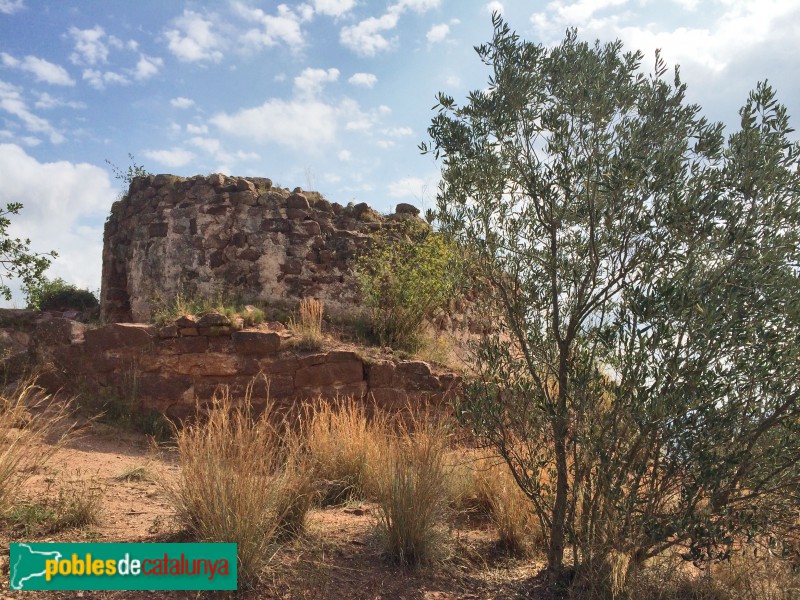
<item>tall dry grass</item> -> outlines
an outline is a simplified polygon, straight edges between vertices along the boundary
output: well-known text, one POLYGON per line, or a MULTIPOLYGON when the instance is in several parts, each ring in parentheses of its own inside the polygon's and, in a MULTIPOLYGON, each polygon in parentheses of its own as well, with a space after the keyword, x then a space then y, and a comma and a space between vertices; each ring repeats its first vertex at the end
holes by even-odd
POLYGON ((542 548, 543 537, 531 503, 519 487, 502 458, 485 450, 469 450, 461 448, 452 451, 448 459, 453 466, 450 475, 450 502, 454 510, 467 517, 489 520, 495 527, 497 534, 497 546, 505 553, 518 556, 527 556, 536 550, 542 548))
POLYGON ((399 433, 388 447, 386 455, 379 459, 374 466, 374 475, 378 493, 378 523, 388 555, 400 564, 413 565, 433 561, 442 549, 443 528, 448 516, 449 469, 447 459, 449 444, 449 433, 446 427, 428 413, 413 415, 409 422, 399 422, 399 433))
POLYGON ((37 386, 34 378, 18 382, 13 390, 0 392, 0 515, 6 515, 14 505, 21 487, 37 470, 47 463, 68 438, 72 432, 66 423, 71 407, 71 402, 55 402, 53 397, 37 386))
POLYGON ((252 383, 241 402, 235 403, 226 388, 217 391, 210 410, 195 423, 177 432, 177 448, 182 471, 176 482, 164 484, 179 521, 198 541, 233 542, 238 545, 239 578, 245 585, 256 580, 271 557, 277 542, 302 530, 311 499, 310 474, 300 451, 301 445, 290 428, 274 425, 269 409, 254 419, 251 410, 252 383))
POLYGON ((474 466, 474 479, 475 491, 480 504, 484 506, 490 519, 497 529, 499 547, 510 554, 524 556, 541 547, 543 543, 542 533, 537 523, 531 502, 520 488, 512 476, 508 467, 500 457, 485 455, 474 466))
POLYGON ((314 298, 306 298, 300 301, 298 312, 299 318, 292 316, 287 324, 289 329, 295 337, 295 342, 301 350, 310 350, 319 349, 322 345, 324 338, 322 331, 323 312, 324 312, 323 304, 314 298))
POLYGON ((314 477, 319 482, 326 482, 320 500, 323 505, 336 504, 350 500, 376 497, 377 491, 371 468, 384 454, 389 437, 389 420, 386 414, 374 409, 370 418, 363 403, 350 397, 332 401, 320 400, 306 408, 305 417, 306 424, 305 435, 314 477))
MULTIPOLYGON (((730 559, 698 571, 677 556, 664 556, 653 559, 632 576, 625 590, 615 596, 627 599, 646 598, 650 600, 792 600, 800 598, 800 574, 787 562, 778 557, 767 554, 757 556, 740 551, 733 553, 730 559)), ((601 598, 601 594, 595 593, 586 597, 601 598)))

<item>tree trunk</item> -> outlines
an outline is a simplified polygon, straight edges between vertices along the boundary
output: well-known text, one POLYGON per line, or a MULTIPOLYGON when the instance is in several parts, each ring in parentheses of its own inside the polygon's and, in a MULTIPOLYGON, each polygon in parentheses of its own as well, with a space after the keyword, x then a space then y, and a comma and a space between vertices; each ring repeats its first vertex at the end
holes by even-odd
POLYGON ((567 507, 568 489, 567 452, 566 444, 567 430, 566 412, 567 408, 567 352, 562 348, 559 367, 559 386, 557 408, 552 424, 557 478, 556 483, 556 495, 553 510, 550 543, 548 554, 548 569, 550 574, 551 584, 560 581, 563 574, 563 560, 565 541, 565 526, 567 507))

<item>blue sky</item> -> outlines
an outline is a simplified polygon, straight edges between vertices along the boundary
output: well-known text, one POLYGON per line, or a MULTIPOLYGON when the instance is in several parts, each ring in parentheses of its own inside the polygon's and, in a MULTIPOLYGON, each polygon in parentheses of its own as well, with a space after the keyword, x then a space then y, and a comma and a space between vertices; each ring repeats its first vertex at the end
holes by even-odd
POLYGON ((399 202, 433 205, 440 166, 416 149, 425 138, 437 90, 463 101, 470 89, 485 88, 488 74, 471 48, 491 38, 490 12, 497 9, 524 38, 550 44, 562 39, 566 27, 576 26, 584 39, 622 40, 629 49, 641 49, 650 60, 658 47, 670 65, 679 64, 692 101, 700 102, 707 116, 735 127, 738 109, 758 80, 769 79, 797 125, 800 113, 800 0, 503 0, 309 0, 283 3, 248 0, 205 2, 94 0, 76 1, 0 0, 0 203, 21 202, 26 206, 11 226, 14 236, 30 237, 36 249, 60 252, 49 273, 90 289, 99 288, 103 222, 120 189, 104 159, 126 170, 130 153, 151 172, 189 176, 216 172, 269 177, 283 186, 318 190, 334 202, 364 201, 384 212, 399 202))

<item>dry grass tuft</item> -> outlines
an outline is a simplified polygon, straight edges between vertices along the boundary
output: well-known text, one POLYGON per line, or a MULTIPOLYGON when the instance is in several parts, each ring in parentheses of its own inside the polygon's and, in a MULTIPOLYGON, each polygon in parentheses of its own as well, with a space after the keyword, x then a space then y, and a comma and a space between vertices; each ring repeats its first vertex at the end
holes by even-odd
POLYGON ((316 350, 321 348, 324 338, 322 332, 323 310, 323 304, 315 299, 311 298, 305 298, 300 302, 299 309, 299 318, 291 317, 287 325, 289 329, 296 338, 295 344, 302 350, 316 350))
POLYGON ((35 451, 31 451, 32 447, 62 429, 70 411, 70 402, 54 402, 53 398, 35 384, 35 379, 18 382, 12 392, 0 392, 0 515, 5 515, 13 506, 20 488, 29 477, 48 462, 72 432, 68 429, 53 443, 39 445, 35 451))
POLYGON ((388 555, 398 563, 409 566, 432 561, 442 548, 442 527, 448 517, 448 472, 447 457, 449 442, 449 431, 428 413, 412 416, 410 423, 399 425, 399 434, 388 449, 387 455, 375 462, 375 479, 378 490, 378 524, 384 539, 388 555))
POLYGON ((298 450, 301 446, 289 428, 275 426, 271 421, 271 411, 267 410, 256 420, 251 415, 252 383, 241 402, 236 406, 225 387, 215 395, 210 411, 195 424, 188 426, 177 433, 177 448, 182 468, 181 475, 175 483, 165 485, 180 522, 200 541, 233 542, 238 544, 239 577, 246 585, 255 581, 272 556, 275 544, 282 538, 299 532, 303 525, 310 501, 309 471, 302 463, 303 459, 298 450))
POLYGON ((499 547, 510 554, 522 556, 528 555, 543 543, 543 537, 536 524, 531 502, 520 488, 509 471, 509 467, 498 457, 486 456, 476 464, 474 475, 476 492, 479 499, 479 505, 483 506, 497 529, 499 547))
POLYGON ((54 504, 56 517, 54 526, 58 530, 72 528, 79 528, 99 524, 103 501, 103 489, 94 478, 83 478, 80 472, 76 472, 74 477, 64 480, 54 504))
MULTIPOLYGON (((624 590, 616 594, 615 598, 646 598, 650 600, 788 600, 800 597, 800 574, 794 571, 788 562, 777 557, 766 554, 755 556, 750 552, 737 551, 733 553, 730 559, 707 567, 699 571, 675 555, 656 557, 633 573, 624 590)), ((588 590, 588 598, 606 597, 607 592, 588 590)))
POLYGON ((454 451, 449 459, 453 466, 449 494, 451 506, 463 515, 489 520, 495 525, 498 537, 498 548, 508 554, 518 556, 528 556, 543 545, 543 538, 530 501, 518 486, 503 459, 486 451, 466 451, 462 449, 454 451))
POLYGON ((384 413, 374 410, 372 419, 368 418, 364 404, 350 397, 333 401, 321 400, 307 407, 305 416, 306 426, 305 434, 315 481, 327 483, 321 489, 320 503, 324 505, 341 503, 349 500, 373 497, 377 494, 376 486, 371 477, 370 465, 376 462, 388 443, 389 433, 388 420, 384 413))

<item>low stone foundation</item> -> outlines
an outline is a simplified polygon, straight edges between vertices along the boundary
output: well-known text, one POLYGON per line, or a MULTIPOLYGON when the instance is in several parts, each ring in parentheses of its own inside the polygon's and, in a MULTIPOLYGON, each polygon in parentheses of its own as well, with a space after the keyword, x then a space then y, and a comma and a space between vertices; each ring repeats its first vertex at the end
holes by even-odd
POLYGON ((66 318, 49 318, 35 323, 29 335, 32 351, 49 364, 49 371, 41 383, 51 389, 63 388, 71 392, 134 396, 138 407, 144 411, 158 411, 173 419, 182 419, 194 413, 196 402, 208 402, 220 385, 228 386, 234 398, 242 397, 252 382, 252 398, 256 407, 270 399, 282 406, 317 397, 352 396, 363 399, 374 399, 381 408, 398 409, 409 403, 445 401, 458 385, 456 374, 435 372, 428 363, 420 361, 371 360, 345 347, 316 352, 298 352, 293 347, 293 340, 282 332, 259 330, 230 330, 224 327, 179 328, 172 326, 160 328, 146 324, 116 323, 93 329, 66 318))

